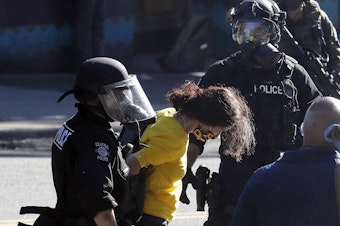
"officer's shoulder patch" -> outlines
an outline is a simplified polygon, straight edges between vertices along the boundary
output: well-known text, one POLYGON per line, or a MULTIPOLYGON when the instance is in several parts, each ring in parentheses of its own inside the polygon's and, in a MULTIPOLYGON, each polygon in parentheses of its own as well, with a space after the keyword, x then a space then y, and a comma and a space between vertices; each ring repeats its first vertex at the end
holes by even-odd
POLYGON ((109 160, 110 153, 109 149, 109 145, 105 143, 101 142, 95 142, 95 151, 97 154, 97 158, 98 160, 108 162, 109 160))
POLYGON ((63 125, 58 131, 54 139, 53 143, 61 150, 63 147, 63 146, 67 140, 69 136, 71 136, 74 132, 74 130, 73 130, 64 123, 63 125))

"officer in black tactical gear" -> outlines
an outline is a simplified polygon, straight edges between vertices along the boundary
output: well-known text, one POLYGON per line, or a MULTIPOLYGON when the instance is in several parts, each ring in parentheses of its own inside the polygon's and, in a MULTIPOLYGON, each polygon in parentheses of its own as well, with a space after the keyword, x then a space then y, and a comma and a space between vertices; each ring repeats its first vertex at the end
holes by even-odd
MULTIPOLYGON (((281 151, 299 146, 298 129, 307 108, 313 101, 321 95, 313 82, 303 67, 293 58, 279 51, 276 45, 280 39, 281 26, 285 23, 285 13, 281 11, 275 2, 271 0, 245 0, 229 11, 227 17, 232 26, 232 37, 239 45, 239 51, 224 59, 213 64, 198 83, 202 87, 219 84, 238 88, 245 97, 254 115, 256 144, 254 155, 233 155, 228 146, 227 137, 221 134, 221 143, 219 150, 221 161, 218 174, 213 174, 213 178, 208 186, 208 192, 207 196, 209 211, 209 216, 205 226, 212 226, 229 225, 239 196, 246 182, 255 169, 265 164, 272 162, 279 157, 281 151), (223 152, 230 152, 230 155, 222 155, 223 152)), ((204 143, 191 137, 188 152, 188 166, 191 167, 204 148, 204 143)), ((192 176, 192 171, 188 168, 188 173, 182 182, 186 183, 186 177, 192 176)))
POLYGON ((79 102, 75 104, 79 111, 64 123, 57 133, 52 146, 52 166, 53 178, 57 196, 57 203, 55 209, 40 215, 34 225, 42 226, 53 225, 50 221, 58 223, 57 225, 70 226, 109 225, 113 226, 121 225, 122 220, 119 216, 119 208, 125 193, 125 179, 129 170, 121 154, 121 147, 114 132, 111 128, 110 122, 117 121, 124 123, 128 123, 154 117, 155 113, 135 75, 129 75, 124 65, 117 60, 105 57, 96 57, 84 61, 77 72, 73 89, 65 93, 58 101, 62 100, 67 95, 72 93, 79 102))
MULTIPOLYGON (((315 83, 319 90, 323 92, 324 95, 331 95, 333 94, 327 89, 337 89, 337 92, 340 93, 340 45, 335 27, 324 11, 320 7, 318 3, 314 0, 276 0, 281 9, 287 12, 286 26, 293 37, 302 50, 302 54, 293 46, 289 36, 283 35, 280 41, 279 46, 282 51, 298 60, 301 65, 305 67, 310 76, 319 76, 329 77, 331 85, 322 88, 322 84, 315 83), (317 73, 319 68, 324 73, 317 73), (313 70, 314 64, 318 67, 313 70), (309 62, 305 60, 309 58, 309 62), (306 59, 301 59, 303 57, 306 59)), ((332 96, 339 98, 340 94, 332 96)))

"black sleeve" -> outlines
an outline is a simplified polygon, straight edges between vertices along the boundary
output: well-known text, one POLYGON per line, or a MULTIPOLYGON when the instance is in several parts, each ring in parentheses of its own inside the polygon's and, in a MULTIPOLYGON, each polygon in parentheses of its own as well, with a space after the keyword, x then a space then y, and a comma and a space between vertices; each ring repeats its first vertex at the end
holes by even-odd
POLYGON ((307 72, 300 64, 296 64, 292 76, 292 80, 296 87, 298 92, 298 101, 300 109, 300 116, 297 123, 301 124, 303 120, 306 111, 313 101, 322 96, 322 95, 319 91, 307 72))
POLYGON ((112 170, 112 162, 117 161, 116 149, 117 147, 112 145, 112 142, 102 137, 96 137, 91 133, 82 135, 82 136, 75 146, 77 154, 74 165, 74 168, 78 187, 77 192, 78 199, 81 207, 88 216, 93 217, 100 211, 101 211, 116 207, 118 205, 115 198, 111 195, 115 187, 115 183, 112 170))
POLYGON ((320 13, 321 13, 321 17, 322 27, 324 37, 325 45, 326 43, 325 50, 329 56, 328 71, 330 72, 335 71, 340 74, 340 44, 338 38, 337 31, 325 12, 321 10, 320 13))
POLYGON ((199 84, 200 87, 208 87, 214 85, 218 85, 227 86, 231 85, 230 80, 230 73, 228 69, 230 69, 227 65, 227 59, 223 59, 225 60, 218 61, 212 65, 202 78, 200 79, 199 84))

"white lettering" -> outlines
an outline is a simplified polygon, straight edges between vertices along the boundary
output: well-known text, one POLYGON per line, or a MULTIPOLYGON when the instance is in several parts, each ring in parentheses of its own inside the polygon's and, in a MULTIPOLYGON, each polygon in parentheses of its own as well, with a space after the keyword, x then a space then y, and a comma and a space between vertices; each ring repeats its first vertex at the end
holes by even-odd
POLYGON ((56 135, 54 140, 54 144, 61 150, 66 141, 67 141, 68 137, 72 135, 72 131, 70 131, 64 126, 62 126, 58 131, 56 135))
POLYGON ((108 157, 98 155, 97 158, 98 160, 108 162, 109 161, 108 157))
POLYGON ((106 143, 100 142, 95 142, 95 147, 102 147, 106 149, 109 149, 109 147, 106 143))
POLYGON ((258 86, 256 85, 254 85, 254 93, 257 93, 259 91, 262 93, 269 94, 282 95, 283 93, 283 88, 281 86, 277 85, 262 84, 258 86))

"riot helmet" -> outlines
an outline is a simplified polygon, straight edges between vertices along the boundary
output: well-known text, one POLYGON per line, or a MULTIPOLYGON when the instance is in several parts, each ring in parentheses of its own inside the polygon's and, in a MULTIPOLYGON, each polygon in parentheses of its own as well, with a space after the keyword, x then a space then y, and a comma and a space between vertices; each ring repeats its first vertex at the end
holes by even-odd
POLYGON ((281 35, 281 27, 285 25, 286 13, 282 11, 274 1, 270 0, 243 0, 238 6, 233 8, 228 11, 227 18, 232 27, 232 34, 233 40, 237 42, 244 57, 253 58, 257 61, 252 61, 252 65, 264 68, 270 68, 277 64, 281 56, 281 54, 274 45, 279 42, 281 35))
POLYGON ((280 38, 281 27, 284 23, 286 18, 286 13, 280 10, 278 6, 274 1, 270 0, 243 0, 238 6, 233 8, 229 10, 228 17, 229 22, 231 22, 233 39, 239 43, 243 41, 251 41, 258 45, 263 45, 265 42, 275 44, 279 42, 280 38))
POLYGON ((123 123, 146 120, 147 119, 155 116, 155 113, 136 76, 137 75, 129 75, 124 65, 117 60, 106 57, 95 57, 87 60, 82 63, 76 75, 75 81, 73 89, 67 92, 59 98, 58 102, 62 100, 68 94, 74 93, 75 98, 82 103, 92 99, 98 98, 100 102, 100 108, 104 110, 106 114, 109 118, 123 123))

